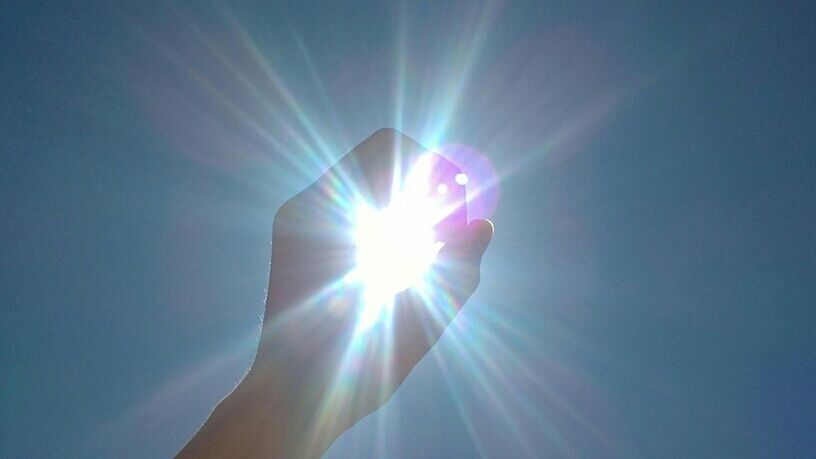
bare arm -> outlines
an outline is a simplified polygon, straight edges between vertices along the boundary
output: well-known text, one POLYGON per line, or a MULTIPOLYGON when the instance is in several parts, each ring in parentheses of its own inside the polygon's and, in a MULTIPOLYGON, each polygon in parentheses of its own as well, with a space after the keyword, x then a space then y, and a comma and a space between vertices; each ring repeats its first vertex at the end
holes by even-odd
MULTIPOLYGON (((276 214, 273 235, 272 264, 264 324, 256 360, 246 378, 215 409, 202 428, 179 454, 178 458, 319 458, 336 438, 362 418, 387 402, 417 363, 427 353, 478 285, 481 258, 493 235, 493 225, 485 220, 464 221, 450 232, 434 264, 436 288, 445 290, 444 300, 430 300, 411 289, 400 292, 394 300, 390 341, 394 346, 385 346, 374 337, 361 338, 355 330, 360 299, 359 292, 336 283, 354 262, 353 248, 349 244, 343 216, 349 213, 348 199, 336 197, 352 183, 376 202, 384 202, 391 189, 390 178, 397 160, 426 151, 411 139, 394 130, 384 128, 356 147, 307 189, 287 202, 276 214)), ((448 170, 459 170, 447 163, 448 170)))

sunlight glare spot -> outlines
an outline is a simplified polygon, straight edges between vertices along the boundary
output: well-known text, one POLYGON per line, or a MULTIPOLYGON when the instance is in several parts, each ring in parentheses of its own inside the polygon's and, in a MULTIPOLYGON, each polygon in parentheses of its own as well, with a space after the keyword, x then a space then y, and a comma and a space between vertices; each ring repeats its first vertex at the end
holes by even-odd
MULTIPOLYGON (((445 211, 436 198, 428 195, 430 169, 421 160, 414 167, 404 183, 405 187, 398 191, 386 208, 378 209, 366 204, 357 207, 354 233, 357 266, 353 277, 364 285, 364 300, 359 325, 363 329, 369 328, 392 306, 395 294, 420 284, 444 243, 438 241, 434 228, 445 211)), ((441 184, 436 189, 441 194, 447 191, 447 185, 441 184)))

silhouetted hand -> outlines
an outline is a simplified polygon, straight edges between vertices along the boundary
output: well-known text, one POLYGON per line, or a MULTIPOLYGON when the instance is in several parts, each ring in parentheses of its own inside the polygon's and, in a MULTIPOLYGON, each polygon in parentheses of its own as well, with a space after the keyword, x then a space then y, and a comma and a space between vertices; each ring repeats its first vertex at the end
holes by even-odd
MULTIPOLYGON (((395 130, 382 129, 357 146, 308 188, 285 203, 276 214, 273 232, 272 263, 264 323, 257 356, 250 372, 233 393, 218 406, 205 425, 181 453, 179 457, 319 457, 337 437, 364 416, 384 405, 441 334, 478 285, 481 258, 493 235, 492 223, 480 219, 450 229, 432 267, 435 288, 443 290, 445 295, 422 295, 413 288, 398 293, 388 323, 363 332, 358 328, 363 288, 345 280, 355 264, 355 241, 351 238, 355 200, 357 196, 381 206, 388 203, 395 168, 404 170, 425 149, 395 130)), ((453 165, 438 156, 448 170, 456 170, 453 165)))

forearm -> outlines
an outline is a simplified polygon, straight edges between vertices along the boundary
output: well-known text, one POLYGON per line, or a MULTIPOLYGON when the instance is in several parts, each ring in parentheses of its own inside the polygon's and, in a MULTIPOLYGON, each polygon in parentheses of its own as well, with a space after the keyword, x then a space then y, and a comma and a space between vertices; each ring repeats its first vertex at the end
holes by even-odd
POLYGON ((310 441, 309 429, 301 422, 285 394, 275 388, 269 377, 260 376, 251 372, 238 387, 217 406, 202 427, 178 455, 177 459, 198 458, 220 458, 227 457, 239 459, 262 458, 266 459, 291 458, 318 459, 334 438, 319 442, 310 441))
POLYGON ((203 426, 177 456, 179 458, 217 458, 224 457, 247 458, 285 458, 286 434, 285 415, 282 409, 276 408, 274 404, 260 398, 258 393, 250 390, 246 384, 242 383, 216 407, 203 426))

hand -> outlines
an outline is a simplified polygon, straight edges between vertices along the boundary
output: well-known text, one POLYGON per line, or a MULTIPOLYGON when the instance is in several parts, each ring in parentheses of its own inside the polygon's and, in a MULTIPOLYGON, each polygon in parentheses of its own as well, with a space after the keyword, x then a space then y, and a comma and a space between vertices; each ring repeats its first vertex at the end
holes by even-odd
POLYGON ((493 225, 487 220, 476 220, 449 235, 433 264, 435 287, 445 291, 444 300, 425 300, 412 288, 397 294, 390 323, 371 333, 361 333, 357 326, 362 289, 342 281, 355 265, 355 248, 350 229, 353 200, 359 195, 381 206, 388 203, 394 167, 406 164, 426 150, 396 130, 382 129, 356 147, 308 188, 285 203, 274 217, 272 264, 263 330, 257 356, 250 372, 238 388, 217 408, 207 423, 181 454, 200 457, 218 454, 234 457, 319 457, 341 433, 386 402, 431 347, 477 287, 481 258, 492 237, 493 225))

